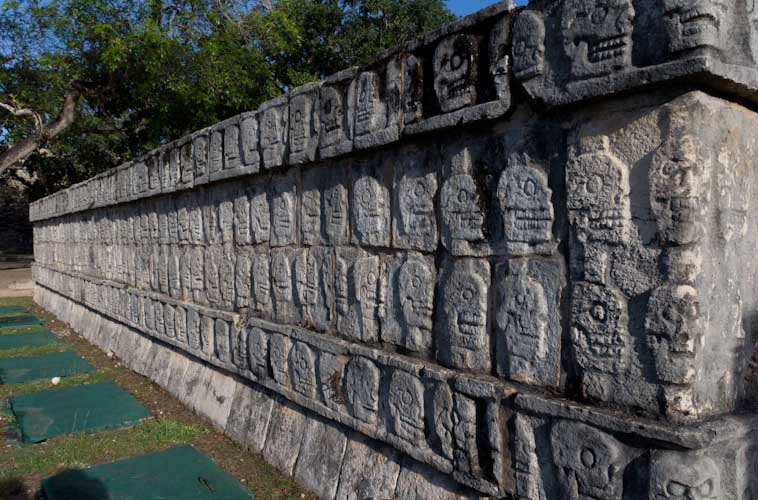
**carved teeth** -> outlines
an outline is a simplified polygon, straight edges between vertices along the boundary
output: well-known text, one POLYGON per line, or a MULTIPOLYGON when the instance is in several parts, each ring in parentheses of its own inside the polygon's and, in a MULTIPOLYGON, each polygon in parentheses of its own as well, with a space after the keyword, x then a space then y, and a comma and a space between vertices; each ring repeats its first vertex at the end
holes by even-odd
POLYGON ((589 62, 596 63, 624 56, 626 52, 628 44, 628 36, 624 34, 589 43, 588 52, 588 58, 589 62))

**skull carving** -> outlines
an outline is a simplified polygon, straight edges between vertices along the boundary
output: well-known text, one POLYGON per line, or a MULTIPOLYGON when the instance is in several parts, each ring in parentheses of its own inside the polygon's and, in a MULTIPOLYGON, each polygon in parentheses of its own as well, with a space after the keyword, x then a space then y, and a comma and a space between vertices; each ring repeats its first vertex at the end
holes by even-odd
POLYGON ((287 254, 282 251, 277 252, 272 252, 271 269, 274 296, 277 302, 291 302, 293 298, 292 289, 292 280, 290 264, 287 254))
POLYGON ((253 297, 258 309, 263 309, 267 308, 271 300, 270 280, 269 271, 269 262, 268 255, 262 254, 254 255, 252 268, 253 282, 253 297))
POLYGON ((351 407, 353 416, 363 422, 372 423, 376 422, 378 414, 379 404, 380 371, 372 361, 362 357, 354 357, 348 365, 345 384, 346 388, 347 397, 351 407))
POLYGON ((258 136, 259 132, 257 119, 253 116, 249 116, 241 120, 240 127, 241 150, 244 164, 258 166, 259 162, 258 149, 258 136))
POLYGON ((437 46, 434 53, 434 86, 440 108, 444 112, 450 112, 476 103, 477 97, 478 42, 475 37, 458 33, 441 41, 437 46))
POLYGON ((571 332, 578 364, 584 370, 612 374, 620 373, 625 364, 629 347, 628 319, 626 305, 618 292, 602 286, 588 283, 579 283, 574 287, 572 302, 572 327, 571 332))
POLYGON ((317 303, 318 297, 319 270, 315 257, 309 252, 303 251, 298 258, 296 265, 296 272, 297 294, 299 303, 303 306, 307 308, 317 303))
POLYGON ((288 361, 288 357, 291 346, 291 341, 283 335, 279 334, 272 334, 269 344, 269 362, 273 379, 278 383, 284 385, 289 385, 288 361))
POLYGON ((222 170, 223 166, 223 136, 220 130, 214 130, 211 134, 209 148, 209 173, 218 172, 222 170))
POLYGON ((693 287, 685 285, 665 286, 657 289, 651 294, 646 322, 646 328, 648 336, 648 344, 655 358, 656 371, 660 380, 665 383, 682 385, 692 383, 696 374, 695 365, 698 347, 704 331, 703 319, 699 309, 698 293, 693 287))
POLYGON ((709 160, 701 157, 698 153, 706 151, 695 137, 687 135, 671 139, 662 145, 655 154, 651 163, 650 174, 650 198, 652 211, 655 216, 660 238, 666 243, 687 244, 697 242, 701 236, 703 212, 706 204, 706 184, 711 165, 709 160))
POLYGON ((361 312, 363 318, 373 322, 379 318, 380 294, 380 289, 381 281, 379 277, 380 267, 379 257, 366 257, 357 260, 354 266, 354 288, 356 296, 361 312))
POLYGON ((437 232, 434 199, 437 189, 437 181, 435 176, 403 176, 398 183, 398 192, 402 235, 407 235, 414 247, 421 246, 423 242, 432 239, 437 240, 437 232))
POLYGON ((376 178, 368 174, 358 179, 355 184, 354 201, 353 205, 355 210, 355 229, 363 244, 382 244, 386 238, 389 215, 389 209, 386 191, 376 178))
POLYGON ((721 474, 717 465, 711 458, 695 453, 687 453, 671 451, 658 450, 653 453, 651 460, 650 485, 650 500, 718 500, 724 498, 721 491, 721 474))
POLYGON ((231 169, 241 166, 240 153, 239 129, 238 125, 229 125, 224 131, 224 169, 231 169))
POLYGON ((294 212, 295 202, 293 194, 288 191, 277 192, 272 201, 272 232, 277 244, 285 244, 291 240, 295 227, 295 221, 294 212))
POLYGON ((257 377, 264 378, 267 376, 268 343, 268 335, 260 328, 254 327, 249 330, 247 339, 248 361, 251 370, 257 377))
POLYGON ((554 462, 558 469, 559 480, 564 490, 564 498, 575 500, 621 500, 623 491, 623 473, 628 461, 623 446, 612 437, 598 430, 583 424, 566 421, 560 421, 552 427, 551 436, 554 462))
POLYGON ((301 342, 296 342, 293 347, 290 353, 289 365, 291 372, 292 385, 295 391, 307 397, 314 397, 316 392, 315 365, 315 356, 312 350, 305 344, 301 342))
POLYGON ((290 147, 292 153, 298 153, 302 152, 306 149, 308 140, 310 136, 310 112, 311 104, 307 96, 301 94, 292 98, 290 102, 290 147))
POLYGON ((321 100, 321 122, 322 126, 321 143, 322 146, 331 146, 340 142, 346 138, 344 127, 344 111, 343 96, 338 88, 333 86, 322 87, 321 100))
POLYGON ((416 258, 409 258, 400 268, 398 280, 403 319, 409 334, 410 344, 415 347, 420 347, 426 337, 424 333, 430 331, 432 327, 432 320, 434 289, 433 272, 423 260, 416 258))
POLYGON ((324 192, 324 221, 326 238, 328 243, 333 244, 341 243, 347 228, 348 198, 347 190, 341 183, 327 188, 324 192))
POLYGON ((433 419, 434 431, 443 455, 449 459, 453 459, 454 456, 453 451, 453 396, 452 392, 447 384, 438 384, 433 397, 433 419))
POLYGON ((355 136, 364 135, 384 127, 386 119, 386 114, 385 105, 382 103, 380 93, 380 78, 378 74, 374 72, 363 72, 360 76, 358 84, 359 89, 355 119, 355 136))
POLYGON ((273 107, 264 111, 262 118, 261 129, 261 145, 264 150, 271 148, 279 144, 282 136, 281 129, 280 116, 281 110, 275 107, 273 107))
POLYGON ((252 234, 254 243, 260 243, 269 241, 270 226, 271 224, 269 206, 266 193, 261 191, 254 194, 251 198, 251 216, 252 234))
MULTIPOLYGON (((459 265, 451 274, 444 287, 444 305, 443 309, 446 322, 445 330, 448 337, 448 345, 443 347, 448 351, 444 357, 446 362, 453 367, 471 369, 486 369, 489 365, 489 341, 487 333, 488 276, 486 282, 483 274, 484 269, 477 270, 468 265, 459 265)), ((474 261, 467 261, 473 265, 474 261)))
POLYGON ((583 154, 569 161, 567 169, 568 201, 569 217, 581 240, 592 240, 615 244, 623 243, 627 238, 631 217, 629 193, 630 189, 628 168, 617 158, 607 151, 583 154))
POLYGON ((347 315, 350 301, 349 295, 348 265, 344 258, 337 257, 335 263, 335 297, 337 313, 342 316, 347 315))
POLYGON ((405 372, 395 371, 392 376, 389 391, 389 405, 394 431, 396 435, 412 443, 421 443, 424 439, 424 416, 423 385, 417 378, 405 372))
POLYGON ((735 2, 727 0, 664 0, 664 24, 669 46, 669 52, 673 55, 683 52, 707 48, 711 48, 720 51, 726 51, 730 33, 733 22, 735 2))
POLYGON ((631 0, 566 0, 562 17, 562 30, 564 50, 571 61, 571 75, 576 79, 585 79, 608 75, 631 66, 633 24, 635 13, 631 0))
POLYGON ((301 217, 301 227, 304 243, 311 244, 315 244, 320 240, 321 224, 321 207, 320 192, 315 189, 310 189, 302 192, 301 217))
POLYGON ((453 176, 447 179, 441 191, 442 213, 443 224, 450 238, 454 240, 475 241, 484 239, 484 215, 481 208, 481 203, 478 186, 472 176, 466 174, 453 176))
POLYGON ((552 192, 548 186, 547 176, 540 170, 523 161, 514 163, 503 171, 498 185, 497 196, 503 209, 504 233, 507 241, 533 244, 546 242, 551 239, 554 212, 551 200, 552 192))
POLYGON ((423 64, 419 59, 412 55, 407 55, 404 60, 404 72, 402 102, 403 119, 405 124, 413 123, 418 120, 423 116, 423 64))
POLYGON ((511 269, 504 283, 504 300, 497 315, 498 326, 506 340, 507 362, 508 370, 503 375, 522 382, 529 382, 540 379, 538 365, 546 357, 548 346, 547 342, 548 326, 548 310, 547 299, 544 287, 529 276, 528 264, 526 260, 511 261, 511 269))
POLYGON ((524 11, 517 17, 513 29, 513 72, 515 77, 521 81, 527 81, 542 75, 544 71, 545 45, 545 29, 544 22, 539 14, 533 11, 524 11))

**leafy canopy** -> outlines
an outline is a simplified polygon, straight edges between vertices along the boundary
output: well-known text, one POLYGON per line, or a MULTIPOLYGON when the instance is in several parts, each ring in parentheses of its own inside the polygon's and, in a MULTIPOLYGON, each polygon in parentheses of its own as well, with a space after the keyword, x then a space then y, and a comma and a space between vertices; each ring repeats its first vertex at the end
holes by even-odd
MULTIPOLYGON (((383 50, 441 26, 455 18, 440 0, 19 0, 0 0, 0 99, 35 110, 44 121, 51 121, 60 113, 63 95, 74 86, 82 91, 75 122, 44 146, 44 150, 28 157, 22 167, 34 177, 32 197, 42 196, 137 156, 147 150, 238 113, 257 108, 260 103, 295 86, 318 79, 349 66, 364 63, 383 50)), ((34 120, 0 111, 0 153, 35 133, 34 120)))

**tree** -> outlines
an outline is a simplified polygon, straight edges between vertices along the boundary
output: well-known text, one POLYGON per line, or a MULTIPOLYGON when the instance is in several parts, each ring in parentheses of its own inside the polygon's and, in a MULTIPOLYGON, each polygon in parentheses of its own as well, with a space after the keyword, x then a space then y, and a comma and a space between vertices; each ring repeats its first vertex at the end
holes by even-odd
POLYGON ((32 188, 32 197, 40 197, 139 155, 150 149, 245 110, 256 109, 260 103, 298 85, 316 80, 351 65, 364 63, 380 51, 443 25, 454 18, 440 0, 0 0, 0 121, 0 175, 16 175, 32 188))

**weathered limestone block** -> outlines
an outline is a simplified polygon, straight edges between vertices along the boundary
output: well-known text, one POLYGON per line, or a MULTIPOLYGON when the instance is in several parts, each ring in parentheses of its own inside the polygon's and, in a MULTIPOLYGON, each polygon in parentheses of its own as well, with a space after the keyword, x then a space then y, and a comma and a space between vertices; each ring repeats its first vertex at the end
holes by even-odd
POLYGON ((321 129, 319 147, 319 154, 321 158, 330 158, 351 152, 353 147, 354 127, 354 119, 356 103, 356 93, 355 84, 356 70, 351 68, 330 77, 323 82, 320 95, 320 117, 321 129))
POLYGON ((289 151, 288 164, 294 164, 312 162, 316 157, 321 129, 320 122, 321 110, 319 96, 320 84, 307 84, 292 91, 289 95, 289 151))
POLYGON ((289 127, 288 126, 289 115, 287 101, 285 96, 265 102, 260 108, 257 116, 260 129, 260 145, 262 161, 263 166, 267 169, 271 169, 283 165, 286 160, 289 127))

